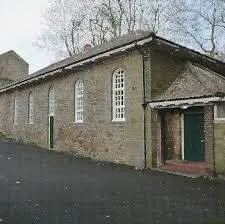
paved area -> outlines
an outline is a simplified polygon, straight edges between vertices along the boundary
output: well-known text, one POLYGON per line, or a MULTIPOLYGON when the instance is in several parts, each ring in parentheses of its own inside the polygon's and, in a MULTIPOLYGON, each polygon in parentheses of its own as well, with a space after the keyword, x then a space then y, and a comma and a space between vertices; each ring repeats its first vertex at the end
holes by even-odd
POLYGON ((20 224, 54 224, 85 223, 92 224, 113 223, 120 224, 143 223, 147 224, 158 223, 225 223, 225 185, 221 183, 216 183, 205 181, 201 179, 195 179, 154 171, 150 171, 140 172, 128 167, 119 167, 109 164, 99 164, 87 159, 79 159, 59 153, 47 151, 33 147, 9 143, 0 143, 0 223, 20 224))

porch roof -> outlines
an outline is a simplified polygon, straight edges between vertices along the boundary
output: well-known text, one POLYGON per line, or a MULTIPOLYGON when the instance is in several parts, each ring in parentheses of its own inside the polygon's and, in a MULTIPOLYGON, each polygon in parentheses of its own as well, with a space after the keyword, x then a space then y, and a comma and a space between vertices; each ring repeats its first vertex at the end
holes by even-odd
POLYGON ((170 86, 164 93, 159 96, 154 98, 150 103, 150 106, 154 107, 161 106, 170 106, 174 105, 174 106, 190 104, 199 104, 197 103, 203 104, 218 101, 224 100, 225 94, 225 78, 217 73, 214 72, 206 68, 199 65, 195 65, 189 62, 186 65, 184 70, 170 86))

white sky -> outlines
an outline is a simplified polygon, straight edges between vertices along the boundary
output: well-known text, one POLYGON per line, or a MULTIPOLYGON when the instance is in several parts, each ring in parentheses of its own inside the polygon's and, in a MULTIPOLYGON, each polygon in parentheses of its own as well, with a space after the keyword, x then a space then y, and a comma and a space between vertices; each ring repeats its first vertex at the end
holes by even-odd
POLYGON ((49 64, 50 64, 50 55, 46 51, 42 51, 32 45, 37 39, 41 26, 41 13, 43 9, 47 6, 48 0, 0 0, 0 54, 1 54, 9 50, 14 50, 25 60, 29 63, 30 67, 30 73, 31 73, 49 64))

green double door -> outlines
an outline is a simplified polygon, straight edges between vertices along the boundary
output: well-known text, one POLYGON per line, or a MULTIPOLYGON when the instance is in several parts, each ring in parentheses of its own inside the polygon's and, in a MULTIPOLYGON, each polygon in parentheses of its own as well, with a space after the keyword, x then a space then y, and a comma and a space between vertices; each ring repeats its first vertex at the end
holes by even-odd
POLYGON ((190 161, 205 161, 205 156, 204 135, 204 116, 202 111, 189 111, 191 112, 184 113, 184 159, 190 161))

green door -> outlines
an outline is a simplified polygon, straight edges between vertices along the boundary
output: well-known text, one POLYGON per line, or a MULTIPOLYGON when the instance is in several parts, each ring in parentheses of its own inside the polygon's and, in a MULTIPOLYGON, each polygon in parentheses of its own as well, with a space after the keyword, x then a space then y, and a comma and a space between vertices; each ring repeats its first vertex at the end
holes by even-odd
POLYGON ((54 116, 50 116, 49 119, 49 145, 50 149, 54 149, 54 116))
POLYGON ((184 114, 184 159, 190 161, 205 161, 204 137, 204 118, 203 113, 197 112, 198 113, 194 112, 192 113, 188 113, 184 114))

